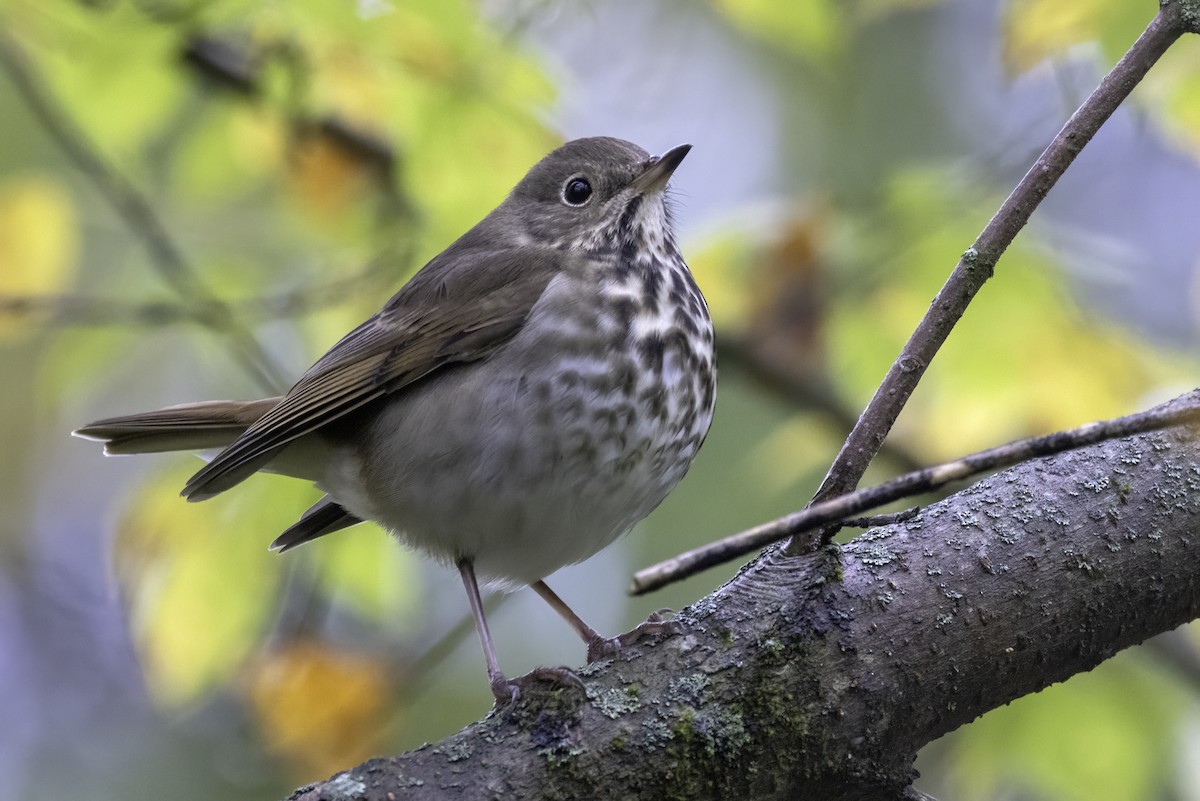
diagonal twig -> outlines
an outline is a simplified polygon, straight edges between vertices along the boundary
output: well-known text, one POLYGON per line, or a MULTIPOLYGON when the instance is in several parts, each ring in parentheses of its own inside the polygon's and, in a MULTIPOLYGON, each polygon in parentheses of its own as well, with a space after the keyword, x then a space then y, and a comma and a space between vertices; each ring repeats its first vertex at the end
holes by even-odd
POLYGON ((207 307, 210 313, 201 320, 207 327, 230 336, 236 345, 235 354, 244 367, 267 392, 278 392, 290 383, 267 351, 202 282, 171 237, 149 201, 93 148, 86 136, 55 102, 17 43, 11 36, 0 30, 0 64, 34 116, 71 162, 89 179, 146 248, 152 263, 169 286, 184 299, 207 307))
POLYGON ((788 537, 815 529, 896 500, 937 489, 948 483, 1013 465, 1033 458, 1042 457, 1106 440, 1179 425, 1200 423, 1200 391, 1189 394, 1185 403, 1174 403, 1144 412, 1089 424, 1044 436, 1020 440, 965 456, 957 460, 903 475, 879 485, 812 504, 804 509, 687 552, 637 572, 634 576, 630 592, 635 595, 643 594, 788 537))
MULTIPOLYGON (((992 275, 999 258, 1073 160, 1160 57, 1185 31, 1197 28, 1194 0, 1162 0, 1159 13, 1086 101, 1075 112, 1015 188, 953 270, 853 428, 811 503, 816 503, 852 490, 862 477, 929 364, 980 288, 992 275)), ((813 551, 836 534, 836 527, 791 540, 785 552, 793 556, 813 551)))

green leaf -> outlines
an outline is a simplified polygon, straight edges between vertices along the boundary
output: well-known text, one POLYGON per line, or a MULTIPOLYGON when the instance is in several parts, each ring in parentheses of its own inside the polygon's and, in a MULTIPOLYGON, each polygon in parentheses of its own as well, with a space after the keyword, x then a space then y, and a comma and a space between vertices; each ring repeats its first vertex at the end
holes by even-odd
POLYGON ((844 6, 834 0, 810 0, 783 3, 772 0, 715 0, 716 7, 733 23, 747 33, 804 58, 817 62, 827 62, 842 52, 848 37, 848 26, 844 6))
MULTIPOLYGON (((1075 304, 1065 287, 1059 267, 1026 236, 1007 250, 991 278, 945 345, 905 410, 898 433, 918 439, 933 454, 948 458, 1029 434, 1046 432, 1128 412, 1143 405, 1145 393, 1183 381, 1196 368, 1194 356, 1167 352, 1075 304)), ((859 296, 843 296, 832 310, 830 339, 835 375, 857 396, 867 398, 965 249, 985 223, 987 209, 999 200, 982 195, 953 170, 912 168, 893 175, 879 241, 904 243, 898 250, 877 252, 878 284, 859 296)))
POLYGON ((1172 744, 1181 709, 1177 692, 1164 692, 1163 677, 1136 669, 1137 657, 1129 653, 1094 670, 992 711, 952 737, 953 769, 950 777, 955 797, 968 801, 989 799, 1012 794, 1069 801, 1132 801, 1160 797, 1171 764, 1172 744))

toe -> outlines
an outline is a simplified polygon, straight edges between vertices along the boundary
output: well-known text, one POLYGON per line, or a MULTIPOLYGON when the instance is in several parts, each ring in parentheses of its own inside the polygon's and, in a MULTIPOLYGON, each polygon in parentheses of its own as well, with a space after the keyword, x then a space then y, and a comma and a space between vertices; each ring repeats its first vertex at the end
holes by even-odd
POLYGON ((675 613, 673 609, 664 607, 652 612, 648 617, 646 622, 651 623, 660 623, 668 620, 674 617, 675 613))
POLYGON ((624 646, 619 637, 610 638, 596 637, 588 642, 587 653, 587 663, 590 664, 596 661, 614 656, 624 646))
POLYGON ((502 706, 516 701, 520 694, 520 685, 516 682, 510 680, 503 676, 499 676, 491 681, 491 689, 497 705, 502 706))
POLYGON ((565 667, 539 667, 517 680, 523 683, 530 681, 541 681, 575 689, 586 692, 586 686, 576 673, 565 667))
POLYGON ((655 619, 653 615, 650 620, 640 624, 630 631, 616 637, 610 638, 597 637, 588 643, 588 663, 613 656, 625 647, 633 644, 646 636, 672 636, 682 631, 682 625, 674 620, 655 619))

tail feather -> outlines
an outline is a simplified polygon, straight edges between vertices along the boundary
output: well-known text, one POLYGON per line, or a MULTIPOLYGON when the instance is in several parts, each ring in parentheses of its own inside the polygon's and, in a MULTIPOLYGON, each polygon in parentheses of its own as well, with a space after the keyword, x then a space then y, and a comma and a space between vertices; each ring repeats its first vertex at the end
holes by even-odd
POLYGON ((76 436, 103 442, 107 455, 118 455, 218 448, 225 447, 280 401, 279 397, 248 402, 232 401, 211 401, 178 405, 154 411, 104 419, 85 425, 72 433, 76 436))
POLYGON ((303 514, 299 521, 287 529, 270 544, 270 550, 283 552, 325 535, 362 522, 359 518, 346 511, 329 497, 325 496, 303 514))

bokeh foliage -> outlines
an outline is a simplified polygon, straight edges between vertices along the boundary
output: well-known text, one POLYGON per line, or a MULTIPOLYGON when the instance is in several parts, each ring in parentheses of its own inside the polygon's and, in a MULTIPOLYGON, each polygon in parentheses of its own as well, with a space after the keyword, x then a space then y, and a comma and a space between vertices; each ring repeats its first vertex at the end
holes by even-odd
MULTIPOLYGON (((14 425, 3 436, 15 463, 39 466, 7 484, 14 521, 34 520, 31 498, 53 469, 34 457, 38 441, 94 416, 207 396, 248 396, 282 389, 263 375, 294 376, 425 261, 494 206, 526 168, 560 140, 549 120, 558 77, 507 22, 464 0, 431 3, 57 2, 2 0, 0 26, 4 49, 33 75, 41 98, 59 111, 57 141, 12 80, 1 91, 0 174, 0 299, 24 298, 0 312, 0 359, 30 379, 11 386, 2 411, 18 421, 39 407, 45 433, 14 425), (115 184, 141 196, 183 259, 175 264, 153 250, 151 228, 116 211, 106 194, 115 184), (87 148, 100 171, 79 170, 79 147, 87 148)), ((470 718, 422 718, 430 706, 474 717, 487 698, 473 648, 458 648, 464 662, 428 660, 429 585, 415 558, 366 526, 281 559, 264 546, 318 496, 297 482, 259 478, 208 504, 184 505, 176 494, 195 463, 164 456, 148 463, 111 497, 111 565, 149 697, 167 720, 187 720, 230 698, 276 763, 283 784, 322 776, 361 758, 431 738, 470 718), (463 675, 476 694, 456 692, 454 681, 415 700, 420 671, 463 675)), ((860 154, 834 150, 815 185, 799 185, 766 215, 736 208, 684 244, 723 334, 765 344, 775 365, 818 386, 851 414, 866 400, 938 285, 1008 190, 964 158, 897 158, 864 189, 838 185, 860 154)), ((1194 380, 1196 362, 1080 306, 1036 226, 1015 245, 926 378, 895 433, 896 444, 918 461, 935 461, 1010 439, 1141 408, 1155 395, 1194 380)), ((1198 719, 1194 693, 1128 653, 1094 672, 995 712, 931 748, 924 767, 952 798, 1141 799, 1171 786, 1180 770, 1172 742, 1198 719)), ((799 408, 748 377, 735 360, 724 367, 716 426, 694 472, 630 546, 639 564, 796 507, 811 493, 845 433, 826 407, 799 408)), ((830 89, 823 119, 835 142, 840 135, 837 85, 851 75, 865 30, 933 3, 929 0, 716 0, 699 10, 788 69, 830 89)), ((1005 5, 1002 52, 1013 77, 1092 42, 1110 64, 1148 21, 1152 4, 1113 0, 1013 0, 1005 5)), ((1148 79, 1137 100, 1178 146, 1197 153, 1198 50, 1173 53, 1148 79)), ((13 572, 35 559, 36 527, 22 523, 4 532, 13 572)), ((715 583, 711 575, 694 580, 653 605, 685 603, 715 583)), ((529 13, 588 14, 587 4, 545 3, 529 13)))

